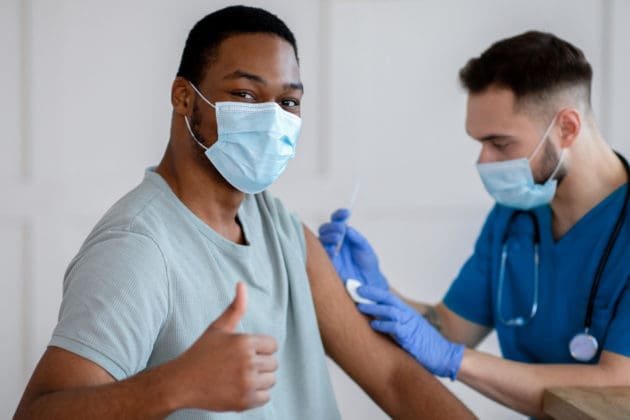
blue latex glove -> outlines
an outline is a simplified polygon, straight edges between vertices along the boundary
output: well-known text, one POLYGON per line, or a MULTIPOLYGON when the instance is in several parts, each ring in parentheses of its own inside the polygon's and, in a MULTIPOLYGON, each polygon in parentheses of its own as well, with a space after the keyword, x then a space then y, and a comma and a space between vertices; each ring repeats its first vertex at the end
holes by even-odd
POLYGON ((371 286, 362 286, 357 289, 359 295, 375 302, 375 304, 358 304, 358 309, 363 313, 375 317, 371 322, 372 328, 377 331, 391 335, 397 341, 400 346, 410 354, 428 370, 435 375, 442 377, 449 377, 455 381, 464 353, 464 345, 453 343, 444 338, 425 318, 414 309, 408 306, 392 293, 371 286))
POLYGON ((345 223, 350 215, 350 211, 346 209, 339 209, 331 215, 331 222, 321 225, 319 229, 319 239, 330 258, 337 272, 344 283, 350 278, 356 279, 364 285, 370 285, 385 290, 389 289, 388 282, 380 271, 377 256, 367 240, 357 231, 345 223), (338 245, 341 240, 342 242, 338 252, 338 245))

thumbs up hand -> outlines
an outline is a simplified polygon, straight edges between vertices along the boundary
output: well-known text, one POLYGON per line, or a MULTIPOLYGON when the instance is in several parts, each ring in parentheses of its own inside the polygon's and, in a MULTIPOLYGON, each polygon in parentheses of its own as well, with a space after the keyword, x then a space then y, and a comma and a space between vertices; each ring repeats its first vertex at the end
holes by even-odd
POLYGON ((244 315, 247 308, 247 292, 246 287, 243 283, 239 282, 236 289, 236 295, 232 303, 228 307, 209 327, 209 329, 218 329, 227 332, 233 332, 244 315))
POLYGON ((214 411, 241 411, 263 405, 270 400, 270 389, 275 383, 275 374, 278 364, 274 354, 277 350, 277 342, 272 336, 233 333, 246 311, 247 305, 246 286, 242 283, 238 283, 234 300, 227 308, 207 329, 191 347, 172 362, 174 387, 176 392, 180 395, 184 407, 198 408, 214 411))

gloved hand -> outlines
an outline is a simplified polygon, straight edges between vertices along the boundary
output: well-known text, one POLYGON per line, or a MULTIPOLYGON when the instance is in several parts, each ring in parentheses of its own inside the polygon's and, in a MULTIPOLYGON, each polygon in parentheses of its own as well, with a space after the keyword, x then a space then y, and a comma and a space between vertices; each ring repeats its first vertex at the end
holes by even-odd
POLYGON ((374 304, 358 304, 358 308, 362 313, 376 317, 371 322, 372 328, 377 331, 392 335, 399 345, 410 354, 428 370, 435 375, 442 377, 448 377, 455 380, 463 358, 464 345, 453 343, 444 338, 425 318, 414 309, 406 305, 394 294, 375 287, 362 286, 357 289, 359 295, 376 303, 374 304))
POLYGON ((357 231, 345 223, 350 215, 350 211, 346 209, 339 209, 331 215, 331 222, 321 225, 319 229, 319 239, 330 258, 337 272, 344 283, 351 278, 358 280, 363 284, 373 286, 383 290, 389 290, 388 282, 380 271, 377 256, 367 240, 357 231), (337 248, 341 240, 341 248, 337 248))

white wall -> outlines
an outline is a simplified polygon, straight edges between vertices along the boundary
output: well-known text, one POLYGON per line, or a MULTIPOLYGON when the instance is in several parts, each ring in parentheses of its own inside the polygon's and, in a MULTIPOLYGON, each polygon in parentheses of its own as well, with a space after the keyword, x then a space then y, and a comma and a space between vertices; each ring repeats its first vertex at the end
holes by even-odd
MULTIPOLYGON (((380 255, 384 269, 397 289, 427 301, 438 301, 468 254, 490 203, 473 168, 477 150, 463 130, 465 96, 457 84, 457 72, 469 57, 478 54, 493 41, 532 28, 552 31, 584 49, 595 70, 594 105, 606 136, 616 148, 630 155, 630 143, 624 125, 630 104, 630 54, 629 3, 622 0, 503 1, 499 0, 410 0, 406 1, 368 0, 273 0, 248 2, 278 13, 297 34, 306 93, 303 109, 304 129, 296 158, 273 190, 315 230, 332 209, 348 203, 356 178, 362 182, 352 222, 370 237, 380 255)), ((60 301, 63 271, 91 227, 112 203, 141 179, 145 167, 157 162, 168 139, 170 87, 189 28, 206 13, 231 3, 227 1, 112 0, 107 3, 93 0, 0 0, 0 92, 4 93, 0 108, 0 192, 0 264, 2 268, 0 304, 3 309, 0 354, 0 417, 11 416, 27 380, 51 335, 60 301)), ((331 362, 331 371, 342 413, 346 419, 386 418, 331 362)), ((522 418, 459 384, 447 384, 482 418, 522 418)), ((493 336, 482 347, 488 351, 498 352, 493 336)))

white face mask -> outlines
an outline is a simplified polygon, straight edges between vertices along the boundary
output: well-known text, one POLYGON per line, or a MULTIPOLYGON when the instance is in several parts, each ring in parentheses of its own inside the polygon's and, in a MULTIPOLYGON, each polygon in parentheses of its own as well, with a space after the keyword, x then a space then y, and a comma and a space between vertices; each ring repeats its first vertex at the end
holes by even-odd
POLYGON ((528 210, 549 203, 554 197, 558 182, 554 178, 560 168, 565 156, 566 148, 563 148, 556 166, 549 178, 542 184, 536 184, 531 169, 530 162, 542 147, 555 123, 557 117, 557 113, 545 131, 536 148, 529 158, 522 158, 498 162, 478 163, 477 168, 486 189, 496 202, 505 206, 523 210, 528 210))
POLYGON ((295 154, 296 143, 301 129, 301 118, 282 109, 277 103, 271 102, 262 103, 220 102, 213 104, 203 96, 191 82, 191 88, 209 105, 215 109, 217 124, 218 139, 209 149, 199 141, 194 134, 186 116, 185 122, 191 136, 200 146, 206 150, 205 154, 222 176, 234 187, 242 192, 254 194, 262 191, 268 187, 279 177, 295 154))

